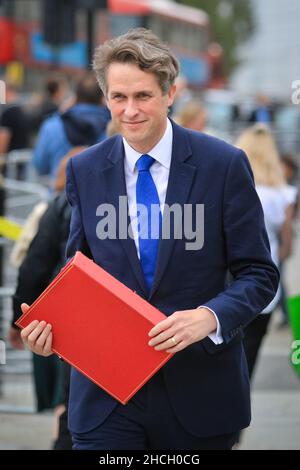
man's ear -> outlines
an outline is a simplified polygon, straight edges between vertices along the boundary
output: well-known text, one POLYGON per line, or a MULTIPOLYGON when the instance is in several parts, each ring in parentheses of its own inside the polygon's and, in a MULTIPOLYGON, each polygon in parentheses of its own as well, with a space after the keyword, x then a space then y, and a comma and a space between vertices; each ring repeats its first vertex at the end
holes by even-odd
POLYGON ((173 104, 176 92, 176 88, 177 88, 175 84, 173 84, 170 88, 168 92, 168 107, 169 107, 173 104))

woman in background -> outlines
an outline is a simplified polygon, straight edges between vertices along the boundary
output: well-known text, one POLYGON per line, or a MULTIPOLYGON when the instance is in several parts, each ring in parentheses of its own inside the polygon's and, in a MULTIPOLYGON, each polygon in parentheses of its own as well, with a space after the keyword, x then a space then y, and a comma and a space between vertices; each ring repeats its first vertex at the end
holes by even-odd
MULTIPOLYGON (((287 196, 286 183, 275 142, 269 128, 266 125, 258 124, 244 131, 236 143, 236 146, 244 150, 248 157, 253 172, 257 192, 263 208, 266 227, 269 238, 272 258, 277 266, 290 255, 292 244, 292 227, 293 209, 290 200, 287 196)), ((271 315, 279 300, 280 296, 280 287, 275 297, 271 303, 246 327, 245 332, 244 344, 249 370, 250 379, 251 378, 261 345, 264 337, 267 331, 271 315)))
POLYGON ((201 103, 196 101, 192 101, 185 104, 179 112, 173 118, 175 122, 183 127, 191 129, 200 132, 204 132, 206 127, 207 121, 207 111, 201 103))

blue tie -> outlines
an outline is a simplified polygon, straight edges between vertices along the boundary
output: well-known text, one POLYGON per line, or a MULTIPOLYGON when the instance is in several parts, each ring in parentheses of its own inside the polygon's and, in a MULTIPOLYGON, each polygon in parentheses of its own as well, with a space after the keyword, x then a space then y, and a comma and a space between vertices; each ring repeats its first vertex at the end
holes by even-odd
POLYGON ((138 221, 139 245, 140 259, 142 268, 147 286, 150 293, 155 273, 158 250, 160 234, 161 234, 162 218, 160 210, 160 202, 156 186, 149 170, 155 159, 146 154, 140 157, 136 163, 136 166, 139 171, 136 186, 136 199, 138 211, 138 221), (152 207, 152 218, 151 215, 151 205, 152 207), (143 206, 139 210, 139 205, 143 206))

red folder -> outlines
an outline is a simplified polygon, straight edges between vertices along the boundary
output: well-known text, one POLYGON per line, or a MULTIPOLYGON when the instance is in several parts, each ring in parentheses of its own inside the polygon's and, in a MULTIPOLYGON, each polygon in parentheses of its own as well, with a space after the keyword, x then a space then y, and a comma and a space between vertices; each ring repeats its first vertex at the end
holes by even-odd
POLYGON ((173 355, 162 351, 156 351, 147 344, 150 339, 148 333, 153 326, 163 320, 166 316, 78 251, 75 256, 64 268, 41 295, 19 319, 16 323, 22 329, 34 320, 45 321, 52 325, 53 337, 52 350, 124 405, 173 355))

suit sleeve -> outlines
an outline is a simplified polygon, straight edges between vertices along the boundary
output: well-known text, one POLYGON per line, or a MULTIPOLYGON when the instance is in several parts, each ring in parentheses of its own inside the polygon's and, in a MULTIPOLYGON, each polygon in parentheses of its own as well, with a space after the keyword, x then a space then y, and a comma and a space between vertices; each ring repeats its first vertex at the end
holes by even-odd
POLYGON ((230 341, 265 308, 275 296, 279 280, 279 273, 271 258, 268 237, 265 229, 263 211, 254 185, 252 172, 246 155, 240 149, 232 160, 227 173, 224 191, 223 208, 223 226, 227 255, 227 264, 232 277, 232 281, 227 289, 204 305, 213 310, 216 314, 221 325, 222 335, 226 343, 230 341))
POLYGON ((72 157, 67 164, 66 173, 66 194, 68 201, 71 206, 72 210, 71 214, 70 231, 68 240, 66 248, 66 261, 68 262, 76 253, 76 251, 80 251, 88 257, 92 259, 92 256, 86 240, 82 219, 81 209, 80 204, 78 192, 75 181, 75 178, 73 168, 72 157))

